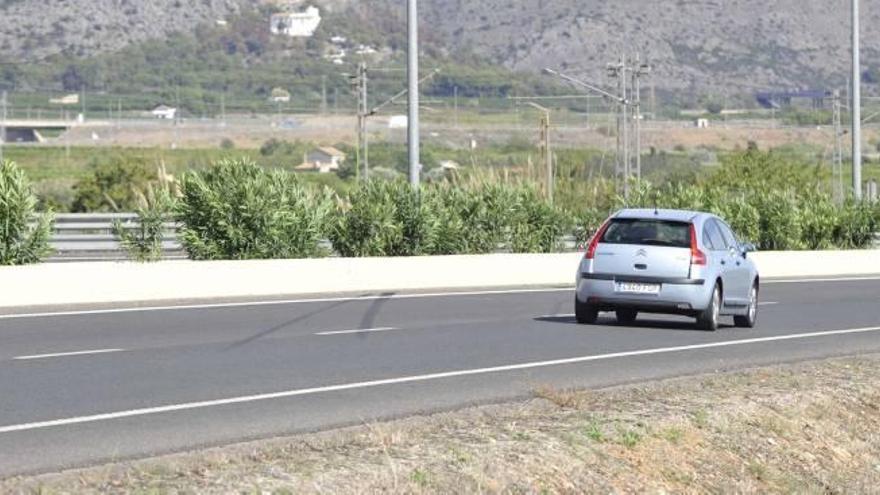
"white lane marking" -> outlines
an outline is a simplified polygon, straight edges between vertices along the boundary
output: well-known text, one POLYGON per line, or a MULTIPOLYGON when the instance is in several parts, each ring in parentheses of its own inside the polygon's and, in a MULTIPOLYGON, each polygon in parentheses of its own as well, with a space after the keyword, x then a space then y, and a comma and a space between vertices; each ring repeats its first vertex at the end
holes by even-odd
POLYGON ((328 331, 316 333, 313 335, 324 336, 354 334, 384 332, 395 330, 398 330, 398 328, 392 327, 381 327, 377 328, 361 329, 346 330, 332 331, 328 331))
POLYGON ((125 351, 122 349, 99 349, 95 350, 90 350, 67 352, 20 356, 14 357, 13 360, 33 360, 50 358, 61 357, 76 356, 102 354, 120 352, 125 351))
POLYGON ((303 299, 278 300, 226 303, 214 303, 182 305, 131 307, 93 310, 80 310, 0 315, 0 319, 14 319, 48 317, 110 314, 133 312, 146 312, 180 310, 207 309, 267 306, 330 302, 369 301, 383 299, 416 299, 420 298, 518 294, 560 292, 572 291, 574 286, 562 288, 520 289, 429 293, 399 294, 303 299))
POLYGON ((880 280, 880 277, 876 276, 857 276, 855 277, 845 277, 813 278, 774 279, 761 281, 761 285, 774 284, 785 284, 808 283, 846 282, 859 281, 875 281, 880 280))
MULTIPOLYGON (((221 303, 211 303, 184 305, 129 307, 93 310, 80 310, 15 314, 0 315, 0 320, 7 319, 17 319, 47 317, 93 315, 138 312, 230 308, 267 306, 329 302, 368 301, 382 299, 409 299, 493 295, 563 292, 568 292, 574 290, 574 285, 567 287, 473 291, 378 295, 320 298, 221 303)), ((773 284, 816 283, 832 282, 875 281, 880 280, 879 276, 873 277, 826 278, 802 279, 782 279, 761 281, 762 285, 773 284)))
POLYGON ((768 302, 759 302, 758 305, 760 306, 764 306, 777 305, 781 303, 777 302, 772 302, 766 301, 768 302))
POLYGON ((94 422, 228 405, 319 394, 357 389, 371 388, 390 385, 428 381, 460 377, 567 365, 629 357, 748 345, 760 343, 837 336, 841 335, 880 332, 880 327, 867 327, 756 338, 719 342, 640 350, 570 358, 452 371, 342 384, 212 400, 176 404, 43 421, 4 426, 0 427, 0 434, 94 422))

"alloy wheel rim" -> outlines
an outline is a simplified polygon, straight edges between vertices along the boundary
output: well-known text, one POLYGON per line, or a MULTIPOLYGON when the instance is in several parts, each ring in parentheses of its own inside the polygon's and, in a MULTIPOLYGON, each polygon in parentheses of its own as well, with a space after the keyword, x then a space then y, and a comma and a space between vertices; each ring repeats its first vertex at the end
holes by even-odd
POLYGON ((713 310, 712 315, 713 321, 716 325, 719 318, 720 310, 719 305, 720 307, 720 295, 717 287, 713 295, 713 310))
POLYGON ((757 307, 757 290, 753 287, 751 291, 750 296, 749 317, 750 321, 755 321, 756 317, 757 307))

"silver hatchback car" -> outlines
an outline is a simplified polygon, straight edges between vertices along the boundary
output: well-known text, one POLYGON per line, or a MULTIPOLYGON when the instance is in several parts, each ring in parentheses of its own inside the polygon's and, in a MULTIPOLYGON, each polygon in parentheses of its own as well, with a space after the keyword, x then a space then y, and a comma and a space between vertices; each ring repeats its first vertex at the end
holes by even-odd
POLYGON ((760 283, 758 270, 747 254, 755 249, 753 245, 740 243, 729 226, 721 219, 711 214, 691 211, 646 209, 624 209, 608 218, 591 239, 578 271, 575 310, 577 322, 587 324, 595 323, 600 311, 615 311, 618 321, 625 324, 634 322, 639 312, 677 314, 695 317, 699 328, 715 331, 722 315, 732 315, 736 326, 752 327, 756 324, 760 283))

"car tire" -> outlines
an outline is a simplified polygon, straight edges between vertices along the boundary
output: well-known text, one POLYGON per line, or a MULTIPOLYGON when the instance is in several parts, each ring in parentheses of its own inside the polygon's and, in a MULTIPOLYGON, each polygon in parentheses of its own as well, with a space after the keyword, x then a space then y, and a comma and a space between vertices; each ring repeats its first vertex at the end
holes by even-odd
POLYGON ((632 324, 636 321, 638 313, 636 310, 626 309, 616 310, 616 318, 618 323, 624 325, 628 325, 632 324))
POLYGON ((587 303, 582 302, 575 298, 575 315, 577 323, 582 324, 595 324, 598 318, 598 307, 587 303))
POLYGON ((721 299, 722 294, 720 286, 716 283, 711 296, 709 304, 706 309, 701 312, 697 317, 697 327, 703 330, 710 331, 714 331, 718 329, 720 315, 721 299))
POLYGON ((747 328, 752 328, 756 325, 757 319, 758 303, 759 289, 757 284, 754 284, 751 289, 750 294, 748 311, 746 315, 740 315, 734 316, 734 323, 736 327, 747 328))

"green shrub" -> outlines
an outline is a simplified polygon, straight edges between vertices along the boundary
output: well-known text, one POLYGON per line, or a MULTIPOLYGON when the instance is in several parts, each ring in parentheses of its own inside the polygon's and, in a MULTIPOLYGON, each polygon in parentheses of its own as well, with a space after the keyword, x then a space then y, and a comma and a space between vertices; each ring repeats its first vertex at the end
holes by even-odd
POLYGON ((155 175, 142 160, 136 160, 120 157, 114 157, 107 161, 93 162, 90 166, 90 174, 77 182, 74 186, 75 195, 71 209, 75 212, 119 211, 131 211, 138 207, 138 192, 143 190, 155 179, 155 175))
POLYGON ((748 195, 743 195, 738 197, 734 196, 716 202, 711 211, 716 214, 727 222, 741 241, 757 244, 761 236, 760 217, 760 213, 758 209, 749 199, 748 195))
POLYGON ((513 213, 513 197, 507 189, 498 185, 485 185, 464 189, 442 184, 423 189, 423 198, 429 213, 431 222, 426 250, 428 254, 484 254, 493 252, 504 242, 508 224, 513 213))
POLYGON ((36 214, 37 199, 23 171, 12 162, 6 161, 0 164, 0 265, 19 265, 39 262, 52 252, 49 242, 51 232, 52 212, 36 214))
POLYGON ((409 185, 401 181, 390 182, 375 180, 357 186, 350 192, 347 203, 338 211, 329 234, 335 249, 343 256, 392 256, 482 254, 494 252, 500 245, 508 245, 513 252, 549 252, 559 247, 560 237, 570 230, 570 219, 558 209, 551 206, 533 188, 496 185, 475 185, 461 189, 444 183, 423 186, 418 193, 409 185))
POLYGON ((870 247, 873 241, 873 234, 880 229, 880 219, 877 214, 878 207, 865 202, 860 203, 849 201, 840 208, 839 222, 834 235, 834 242, 836 246, 846 249, 858 249, 870 247))
POLYGON ((515 198, 513 216, 510 222, 510 250, 516 253, 548 253, 560 249, 561 236, 570 231, 571 223, 570 218, 560 210, 550 204, 533 188, 524 187, 514 192, 515 198))
POLYGON ((833 249, 838 242, 837 237, 840 231, 839 227, 842 221, 841 214, 841 208, 835 205, 829 196, 820 194, 812 194, 800 198, 800 216, 802 244, 805 248, 813 250, 828 249, 833 249))
POLYGON ((149 187, 146 194, 140 194, 140 204, 137 210, 138 223, 134 225, 124 224, 118 220, 114 221, 112 228, 114 233, 123 247, 135 261, 148 262, 161 260, 163 253, 163 247, 162 242, 165 230, 165 223, 172 219, 174 199, 167 187, 149 187))
POLYGON ((38 209, 41 211, 51 210, 55 212, 70 212, 74 199, 74 190, 73 188, 75 181, 71 179, 46 179, 33 184, 34 191, 38 198, 38 209))
POLYGON ((326 254, 319 246, 332 205, 330 193, 325 190, 321 192, 301 184, 295 175, 280 170, 266 171, 247 159, 224 160, 207 170, 186 175, 182 183, 182 194, 176 209, 176 217, 181 224, 180 239, 189 256, 196 260, 217 259, 273 259, 314 257, 326 254))
POLYGON ((346 203, 338 209, 329 229, 329 237, 334 247, 340 255, 347 257, 386 256, 412 256, 422 254, 425 247, 428 226, 427 211, 423 206, 417 193, 409 184, 401 181, 371 180, 356 187, 350 191, 346 203))
POLYGON ((798 202, 793 193, 776 190, 761 192, 753 195, 755 208, 760 212, 758 247, 763 250, 794 250, 803 249, 799 207, 798 202))

